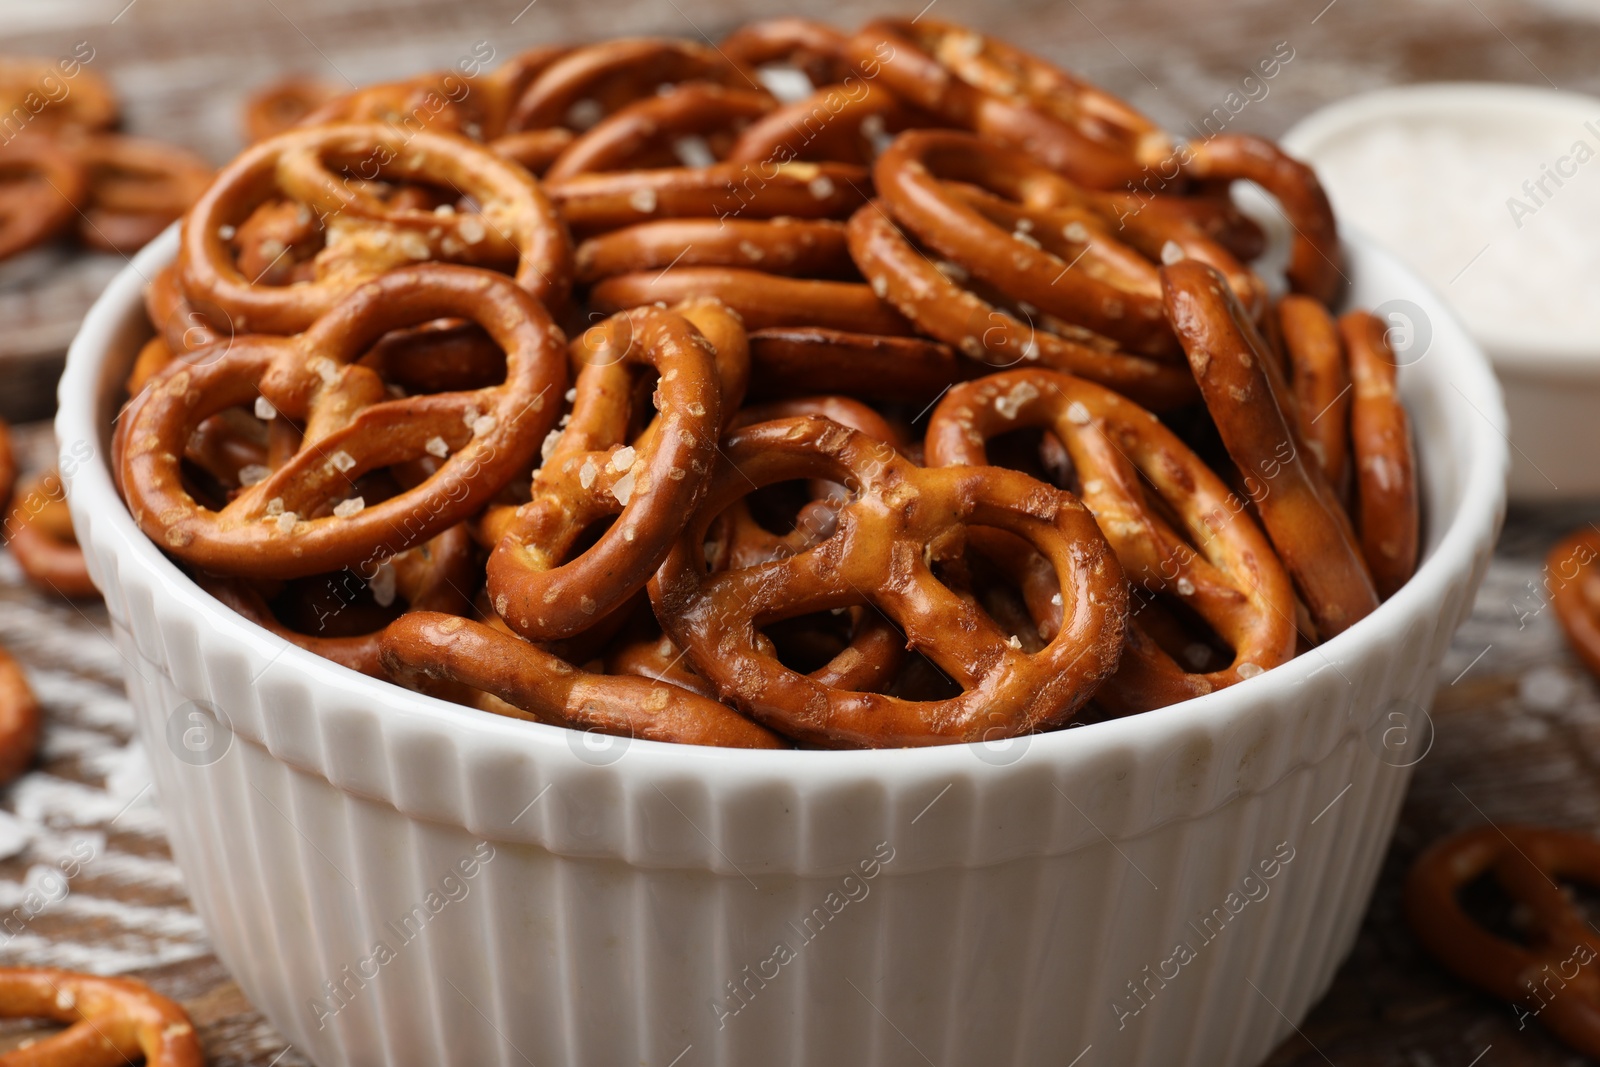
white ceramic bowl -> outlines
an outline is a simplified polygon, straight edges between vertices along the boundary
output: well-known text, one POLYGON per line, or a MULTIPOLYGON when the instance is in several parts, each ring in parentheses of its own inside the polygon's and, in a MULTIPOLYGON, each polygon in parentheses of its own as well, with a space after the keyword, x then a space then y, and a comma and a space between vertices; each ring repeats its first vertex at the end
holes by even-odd
POLYGON ((175 250, 169 233, 117 279, 88 316, 68 359, 57 430, 65 455, 90 443, 95 460, 68 465, 72 515, 111 614, 176 857, 218 952, 249 997, 294 1045, 324 1067, 554 1064, 1067 1065, 1093 1045, 1085 1064, 1254 1064, 1318 998, 1353 941, 1414 762, 1430 742, 1425 712, 1451 632, 1469 610, 1502 518, 1505 450, 1500 394, 1483 357, 1436 298, 1391 259, 1358 242, 1350 250, 1357 302, 1410 299, 1434 319, 1436 356, 1404 369, 1403 386, 1420 440, 1428 536, 1419 574, 1371 617, 1316 651, 1231 689, 1145 715, 1003 743, 913 750, 744 752, 626 741, 591 748, 588 735, 486 715, 367 679, 285 643, 207 597, 133 525, 103 462, 122 377, 144 335, 141 288, 175 250))
MULTIPOLYGON (((1589 168, 1569 163, 1576 179, 1546 202, 1518 187, 1519 179, 1541 177, 1540 163, 1556 162, 1581 139, 1592 153, 1600 152, 1600 98, 1527 86, 1481 83, 1439 83, 1389 88, 1351 97, 1311 114, 1294 127, 1281 141, 1286 150, 1320 169, 1342 220, 1361 222, 1328 172, 1327 161, 1381 124, 1400 124, 1413 133, 1447 133, 1477 140, 1487 147, 1499 144, 1527 159, 1496 193, 1538 208, 1520 220, 1530 225, 1560 225, 1560 213, 1576 208, 1576 198, 1600 196, 1589 168)), ((1512 500, 1533 502, 1600 496, 1600 465, 1592 460, 1600 444, 1600 338, 1593 329, 1563 329, 1528 313, 1511 322, 1485 321, 1472 329, 1503 383, 1514 445, 1509 475, 1512 500)), ((1447 241, 1470 221, 1471 245, 1487 239, 1480 263, 1470 265, 1471 249, 1457 249, 1463 270, 1511 272, 1516 242, 1523 239, 1511 214, 1496 201, 1492 219, 1438 219, 1447 241)), ((1437 199, 1437 186, 1454 179, 1443 162, 1437 161, 1425 173, 1423 199, 1437 199)), ((1392 180, 1376 169, 1363 171, 1360 182, 1375 192, 1384 189, 1392 180)), ((1411 149, 1427 159, 1426 150, 1411 141, 1411 149)))

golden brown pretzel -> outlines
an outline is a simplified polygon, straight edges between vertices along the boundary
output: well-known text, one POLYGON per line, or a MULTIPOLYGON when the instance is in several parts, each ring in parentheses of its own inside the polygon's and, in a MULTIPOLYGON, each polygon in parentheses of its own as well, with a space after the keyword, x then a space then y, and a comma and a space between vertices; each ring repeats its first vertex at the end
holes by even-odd
POLYGON ((137 522, 161 547, 197 567, 258 578, 289 578, 322 573, 397 554, 474 515, 513 478, 528 469, 556 418, 567 375, 561 334, 541 304, 503 275, 441 263, 394 270, 355 290, 303 334, 287 338, 243 336, 170 365, 129 405, 119 422, 121 484, 137 522), (481 389, 391 400, 381 377, 356 362, 383 333, 441 318, 467 319, 480 325, 506 354, 505 383, 481 389), (253 403, 263 397, 280 417, 303 427, 304 443, 272 473, 216 511, 200 506, 183 485, 178 461, 194 428, 217 412, 253 403), (355 480, 379 468, 438 460, 437 469, 419 485, 369 506, 351 495, 355 480))
POLYGON ((87 195, 87 175, 82 165, 70 150, 47 136, 19 136, 0 145, 0 260, 49 240, 77 218, 77 208, 87 195))
POLYGON ((323 80, 303 75, 289 75, 267 84, 252 92, 244 101, 242 112, 247 141, 254 143, 275 136, 299 124, 318 109, 339 95, 339 90, 323 80))
POLYGON ((349 123, 379 123, 391 128, 402 140, 417 133, 456 134, 478 141, 488 136, 487 128, 497 114, 495 101, 475 86, 473 80, 452 70, 430 72, 400 81, 368 85, 330 99, 303 117, 297 125, 302 128, 349 123))
POLYGON ((1279 302, 1277 311, 1282 337, 1292 373, 1290 381, 1296 419, 1302 435, 1335 492, 1342 493, 1347 478, 1350 435, 1350 373, 1339 331, 1333 317, 1319 301, 1299 294, 1289 294, 1279 302))
POLYGON ((870 164, 887 138, 913 125, 935 125, 937 120, 914 114, 886 89, 879 88, 850 75, 840 84, 824 84, 810 96, 777 108, 750 124, 727 153, 727 160, 749 162, 807 160, 870 164))
POLYGON ((841 82, 855 72, 846 56, 847 36, 829 25, 792 16, 747 23, 727 35, 717 46, 719 52, 747 71, 774 64, 790 65, 805 73, 815 87, 841 82))
POLYGON ((1157 264, 1176 258, 1196 258, 1223 270, 1252 311, 1261 305, 1262 287, 1250 272, 1196 225, 1153 209, 1113 221, 1104 210, 1102 198, 1094 198, 1027 156, 958 131, 916 130, 898 137, 873 167, 875 185, 890 214, 933 252, 1019 305, 1106 336, 1133 353, 1176 356, 1180 349, 1165 319, 1157 264))
POLYGON ((473 595, 480 580, 474 541, 466 524, 457 525, 425 543, 383 562, 302 581, 298 592, 304 602, 297 606, 301 629, 278 617, 262 592, 246 580, 201 574, 197 582, 228 607, 253 622, 311 652, 372 677, 388 678, 379 660, 381 630, 400 612, 412 610, 464 616, 472 613, 473 595), (363 628, 368 613, 352 610, 353 620, 340 618, 364 593, 371 596, 380 615, 377 626, 365 632, 347 632, 363 628))
POLYGON ((707 681, 694 672, 688 663, 686 655, 658 627, 652 636, 626 635, 609 649, 604 659, 605 673, 609 675, 632 675, 664 682, 692 692, 708 700, 716 701, 716 693, 707 681))
POLYGON ((1275 354, 1270 351, 1220 273, 1198 261, 1186 260, 1161 268, 1169 317, 1185 348, 1200 390, 1229 454, 1237 467, 1268 535, 1300 591, 1323 640, 1340 633, 1375 609, 1379 600, 1348 517, 1284 408, 1289 396, 1275 354))
POLYGON ((990 142, 1026 151, 1051 168, 1092 188, 1109 189, 1140 177, 1145 167, 1167 157, 1171 141, 1155 124, 1121 100, 1017 48, 964 27, 928 19, 881 19, 867 25, 849 41, 850 55, 866 76, 878 76, 896 95, 952 125, 975 132, 990 142))
POLYGON ((1178 148, 1177 157, 1185 175, 1208 182, 1239 180, 1253 181, 1275 197, 1293 232, 1290 263, 1285 271, 1293 289, 1332 305, 1344 281, 1343 254, 1331 205, 1312 168, 1290 157, 1271 141, 1248 135, 1224 134, 1178 148))
POLYGON ((749 335, 752 371, 751 393, 762 396, 789 396, 818 391, 877 400, 925 403, 937 398, 951 383, 980 375, 984 369, 979 363, 961 358, 949 346, 922 338, 871 335, 807 327, 780 327, 753 331, 749 335))
POLYGON ((1528 826, 1490 825, 1455 835, 1432 845, 1414 865, 1405 883, 1404 910, 1414 933, 1428 951, 1456 976, 1494 996, 1521 1006, 1517 1011, 1521 1026, 1534 1016, 1569 1046, 1589 1056, 1600 1056, 1600 936, 1556 879, 1571 879, 1592 886, 1600 886, 1600 842, 1585 834, 1528 826), (1492 875, 1525 923, 1526 942, 1508 939, 1478 923, 1462 906, 1459 892, 1485 875, 1492 875))
POLYGON ((536 47, 514 54, 492 71, 471 79, 472 90, 483 94, 484 127, 482 136, 485 141, 499 140, 511 134, 507 127, 511 112, 527 89, 550 65, 574 50, 570 45, 546 45, 536 47))
POLYGON ((69 598, 96 598, 100 593, 90 578, 84 555, 75 538, 62 484, 58 474, 51 471, 35 480, 19 492, 7 520, 5 530, 8 546, 25 578, 38 589, 69 598))
POLYGON ((1002 738, 1064 724, 1115 667, 1122 641, 1127 592, 1113 554, 1079 501, 1016 472, 995 468, 918 469, 887 446, 829 420, 807 416, 736 429, 726 439, 712 489, 650 584, 651 600, 664 627, 723 696, 749 714, 795 738, 829 745, 917 745, 1002 738), (760 627, 811 612, 873 604, 905 632, 908 647, 923 652, 963 688, 960 697, 928 702, 833 689, 786 667, 764 650, 760 627), (960 555, 967 523, 998 527, 1024 537, 1056 566, 1071 620, 1038 655, 1028 655, 985 614, 938 582, 931 564, 960 555), (753 488, 813 476, 843 482, 855 493, 830 537, 797 555, 744 569, 705 574, 703 556, 704 535, 714 517, 753 488))
POLYGON ((502 136, 487 143, 490 150, 503 157, 516 162, 536 176, 542 176, 553 162, 572 144, 576 137, 572 132, 559 126, 546 129, 531 130, 502 136))
POLYGON ((748 74, 730 63, 714 47, 666 38, 623 38, 573 49, 548 64, 532 79, 509 110, 505 133, 560 126, 576 130, 588 129, 626 104, 656 94, 660 86, 690 81, 709 81, 732 87, 760 90, 748 74))
MULTIPOLYGON (((986 441, 1002 433, 1035 426, 1051 430, 1070 456, 1079 493, 1116 553, 1134 595, 1127 648, 1117 675, 1104 685, 1095 699, 1118 712, 1149 710, 1225 687, 1287 661, 1295 652, 1294 601, 1289 578, 1268 541, 1224 483, 1186 445, 1143 409, 1101 386, 1055 372, 1031 370, 1006 372, 953 387, 937 408, 929 424, 927 447, 930 466, 987 464, 986 441), (1141 624, 1143 607, 1160 593, 1172 597, 1208 623, 1235 652, 1231 663, 1216 672, 1193 672, 1178 665, 1141 624)), ((1042 636, 1053 633, 1061 620, 1054 589, 1044 583, 1030 599, 1042 636)), ((1029 552, 1008 538, 991 546, 1014 561, 1029 552)))
POLYGON ((486 692, 540 719, 576 729, 656 740, 741 748, 782 748, 783 740, 724 705, 676 685, 635 676, 601 676, 583 671, 515 636, 464 618, 427 612, 410 612, 391 624, 381 635, 382 659, 392 678, 415 687, 427 681, 451 681, 486 692))
POLYGON ((695 136, 710 139, 710 150, 719 157, 724 155, 738 132, 773 109, 776 101, 764 91, 732 89, 713 83, 688 82, 664 94, 643 98, 619 109, 580 135, 550 166, 545 177, 554 180, 586 173, 679 165, 674 143, 680 138, 695 136))
POLYGON ((91 248, 129 254, 144 246, 187 210, 209 183, 212 168, 202 159, 170 144, 145 139, 100 133, 74 140, 69 145, 88 175, 88 192, 78 224, 78 237, 91 248))
POLYGON ((177 263, 172 263, 156 273, 146 288, 144 296, 146 314, 171 353, 185 353, 204 347, 232 334, 231 322, 223 315, 224 328, 219 331, 210 318, 192 304, 184 293, 179 282, 177 263))
POLYGON ((35 754, 40 726, 40 712, 36 698, 19 664, 4 648, 0 646, 0 785, 9 782, 28 768, 35 754))
POLYGON ((773 274, 815 278, 847 278, 855 275, 842 222, 781 218, 769 220, 666 219, 634 225, 591 238, 578 246, 574 256, 576 280, 586 284, 629 272, 658 271, 675 266, 745 267, 773 274))
POLYGON ((204 1067, 204 1054, 192 1024, 181 1006, 137 981, 42 968, 0 968, 0 1015, 9 1018, 45 1018, 68 1024, 67 1028, 6 1053, 7 1067, 102 1067, 141 1059, 149 1067, 204 1067))
POLYGON ((748 363, 742 330, 726 311, 708 302, 676 313, 648 307, 624 313, 586 332, 573 346, 581 369, 571 420, 550 445, 533 480, 532 499, 508 519, 493 519, 497 541, 488 563, 488 590, 496 612, 519 634, 538 641, 569 637, 590 627, 642 590, 705 491, 723 420, 719 381, 710 334, 721 345, 723 358, 748 363), (632 364, 654 368, 659 374, 656 402, 660 413, 636 440, 629 441, 632 364), (572 557, 573 548, 587 528, 611 515, 617 518, 592 546, 572 557))
POLYGON ((1600 557, 1600 532, 1588 526, 1568 535, 1551 548, 1547 558, 1545 582, 1558 620, 1574 653, 1591 673, 1600 678, 1600 569, 1594 565, 1600 557))
POLYGON ((1351 381, 1350 434, 1355 477, 1355 519, 1365 557, 1379 596, 1387 599, 1411 577, 1416 568, 1419 549, 1420 505, 1409 419, 1398 395, 1397 370, 1387 336, 1387 323, 1366 311, 1351 311, 1340 318, 1339 326, 1348 355, 1351 381))
POLYGON ((610 277, 596 284, 590 292, 590 305, 604 313, 663 302, 669 304, 693 298, 714 298, 737 312, 749 330, 788 326, 806 326, 858 333, 894 336, 914 333, 911 325, 894 308, 881 301, 868 284, 783 277, 740 268, 704 267, 680 267, 662 271, 645 271, 610 277))
POLYGON ((222 308, 238 332, 303 330, 360 283, 390 267, 428 258, 515 264, 516 282, 550 306, 559 309, 565 298, 570 271, 570 247, 559 219, 526 171, 480 146, 456 137, 424 132, 409 134, 369 122, 298 129, 252 146, 221 170, 184 220, 179 263, 181 285, 188 298, 201 309, 222 308), (314 283, 291 286, 256 285, 234 264, 223 228, 239 226, 268 198, 287 193, 310 208, 330 228, 329 269, 314 283), (412 180, 444 186, 473 201, 477 211, 444 212, 388 205, 353 180, 337 176, 340 169, 354 170, 358 179, 412 180), (343 250, 333 247, 333 233, 341 234, 343 250))
POLYGON ((871 179, 866 168, 852 164, 766 161, 759 163, 720 163, 698 168, 676 168, 580 175, 545 184, 545 190, 571 228, 581 234, 591 234, 661 218, 697 217, 723 219, 843 218, 865 200, 871 179))
POLYGON ((966 276, 959 266, 945 264, 943 270, 910 242, 876 201, 859 209, 846 226, 853 257, 878 294, 929 335, 957 349, 981 371, 1031 364, 1067 371, 1115 389, 1153 410, 1167 410, 1194 400, 1195 386, 1190 372, 1174 363, 1119 351, 1113 342, 1081 328, 1029 316, 1025 310, 1004 309, 955 280, 966 276))
POLYGON ((81 63, 66 59, 54 61, 32 57, 0 56, 0 114, 13 118, 27 114, 29 124, 36 124, 41 132, 56 134, 68 131, 90 131, 110 128, 119 121, 119 109, 115 95, 108 83, 81 63))

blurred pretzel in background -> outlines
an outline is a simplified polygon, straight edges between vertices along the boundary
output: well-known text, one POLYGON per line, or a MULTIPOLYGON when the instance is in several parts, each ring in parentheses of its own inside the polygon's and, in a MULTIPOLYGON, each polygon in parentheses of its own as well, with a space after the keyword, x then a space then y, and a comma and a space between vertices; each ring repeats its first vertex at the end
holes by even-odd
POLYGON ((7 258, 73 231, 79 243, 92 250, 132 254, 181 216, 208 181, 212 168, 203 160, 171 144, 109 132, 120 122, 119 106, 110 85, 84 65, 94 56, 92 48, 87 59, 80 54, 58 60, 0 56, 0 115, 7 116, 6 139, 0 146, 0 259, 7 258))
POLYGON ((1109 92, 1010 45, 950 23, 883 19, 851 32, 792 17, 742 26, 716 45, 656 37, 538 46, 485 70, 475 63, 341 91, 292 81, 261 91, 246 110, 253 145, 216 175, 185 217, 178 261, 154 275, 145 300, 154 335, 137 354, 115 440, 117 478, 142 529, 241 616, 336 662, 492 714, 649 739, 746 747, 914 745, 995 740, 1158 707, 1249 680, 1347 628, 1406 582, 1419 556, 1418 482, 1397 362, 1378 321, 1335 305, 1344 282, 1335 220, 1314 174, 1267 141, 1232 135, 1183 144, 1109 92), (1266 232, 1231 201, 1234 181, 1260 183, 1294 225, 1286 277, 1269 266, 1266 232))
POLYGON ((7 1061, 22 1067, 75 1067, 82 1064, 125 1063, 141 1058, 148 1067, 203 1067, 204 1055, 194 1027, 181 1006, 139 982, 44 968, 0 968, 0 1017, 46 1019, 67 1024, 66 1028, 7 1053, 7 1061))
POLYGON ((1492 995, 1515 1005, 1521 1025, 1533 1016, 1573 1049, 1589 1056, 1600 1056, 1600 975, 1595 962, 1600 952, 1600 936, 1561 882, 1575 881, 1591 887, 1600 886, 1600 843, 1588 835, 1530 826, 1489 825, 1436 842, 1416 862, 1406 879, 1404 901, 1407 920, 1424 947, 1453 974, 1492 995), (1466 911, 1460 898, 1461 891, 1485 876, 1491 876, 1513 905, 1511 920, 1520 936, 1514 941, 1485 926, 1466 911))

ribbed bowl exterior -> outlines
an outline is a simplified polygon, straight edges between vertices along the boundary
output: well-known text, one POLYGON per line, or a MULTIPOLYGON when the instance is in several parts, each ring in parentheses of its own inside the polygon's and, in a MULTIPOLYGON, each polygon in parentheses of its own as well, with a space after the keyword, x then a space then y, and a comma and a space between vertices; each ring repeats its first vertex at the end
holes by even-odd
POLYGON ((1413 765, 1430 739, 1426 714, 1445 649, 1485 570, 1503 511, 1504 418, 1498 389, 1480 353, 1423 284, 1365 242, 1350 244, 1354 302, 1404 301, 1428 322, 1431 347, 1402 373, 1424 467, 1428 554, 1419 576, 1366 621, 1297 661, 1221 693, 1146 715, 1001 744, 912 751, 744 753, 612 740, 487 716, 363 678, 284 643, 209 599, 140 534, 114 492, 104 460, 122 376, 143 334, 140 287, 174 252, 171 232, 108 288, 72 349, 57 427, 64 456, 87 440, 95 459, 67 465, 73 517, 109 609, 176 856, 218 952, 256 1007, 321 1067, 557 1064, 726 1065, 1248 1065, 1259 1061, 1324 990, 1353 941, 1413 765))

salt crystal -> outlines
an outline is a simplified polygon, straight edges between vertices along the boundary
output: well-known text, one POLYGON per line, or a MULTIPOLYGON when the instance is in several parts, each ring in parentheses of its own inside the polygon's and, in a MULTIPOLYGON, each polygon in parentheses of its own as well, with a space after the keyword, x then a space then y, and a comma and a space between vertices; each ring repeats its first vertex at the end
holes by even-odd
POLYGON ((646 214, 654 212, 657 206, 657 195, 654 190, 646 187, 637 189, 628 198, 629 206, 638 212, 646 214))
POLYGON ((341 449, 333 453, 330 459, 330 463, 338 472, 345 473, 356 467, 356 461, 349 453, 341 449))
POLYGON ((636 450, 631 446, 623 446, 614 453, 610 460, 610 467, 618 473, 625 473, 630 470, 636 460, 636 450))
POLYGON ((1180 262, 1186 258, 1184 251, 1175 241, 1169 240, 1163 244, 1160 255, 1161 263, 1169 265, 1180 262))
POLYGON ((249 464, 239 468, 238 479, 241 487, 248 488, 260 483, 270 477, 272 472, 269 467, 257 464, 249 464))
POLYGON ((378 566, 368 585, 375 602, 381 607, 389 607, 395 602, 397 591, 397 572, 391 563, 386 561, 378 566))
POLYGON ((442 437, 434 436, 425 443, 424 448, 427 453, 438 458, 444 458, 448 456, 449 452, 449 448, 448 444, 442 437))
POLYGON ((1249 679, 1264 673, 1264 669, 1259 665, 1249 661, 1245 661, 1238 664, 1235 669, 1236 673, 1243 679, 1249 679))
POLYGON ((474 420, 471 426, 472 431, 475 436, 487 435, 495 429, 497 421, 493 415, 485 414, 474 420))
POLYGON ((334 507, 333 513, 337 518, 350 518, 361 512, 365 508, 364 498, 359 496, 346 499, 334 507))
POLYGON ((296 512, 292 511, 283 511, 276 519, 276 526, 278 533, 287 534, 291 532, 298 521, 298 516, 296 512))
POLYGON ((277 412, 274 406, 265 396, 256 397, 254 405, 254 413, 257 418, 268 422, 277 416, 277 412))
POLYGON ((630 472, 617 480, 612 489, 612 494, 619 504, 626 506, 634 492, 636 477, 636 473, 630 472))
POLYGON ((582 488, 586 489, 592 486, 598 475, 598 471, 592 458, 586 458, 579 472, 579 481, 582 488))
POLYGON ((823 200, 832 196, 836 189, 835 183, 827 176, 823 175, 815 178, 808 182, 808 190, 815 199, 823 200))

